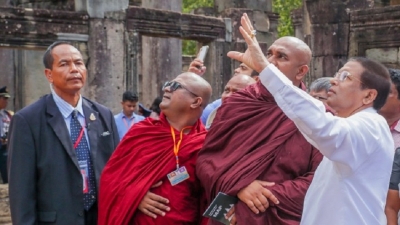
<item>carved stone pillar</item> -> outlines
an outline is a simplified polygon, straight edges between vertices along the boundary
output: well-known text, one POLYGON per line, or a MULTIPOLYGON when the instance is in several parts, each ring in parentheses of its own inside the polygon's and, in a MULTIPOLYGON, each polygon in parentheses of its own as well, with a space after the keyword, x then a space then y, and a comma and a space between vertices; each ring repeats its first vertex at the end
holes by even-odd
MULTIPOLYGON (((163 93, 162 86, 166 81, 173 79, 182 72, 182 53, 181 40, 174 38, 163 38, 142 36, 142 59, 141 72, 139 76, 140 97, 140 101, 148 107, 149 107, 155 98, 163 93)), ((148 8, 166 9, 167 10, 180 12, 182 7, 182 0, 171 0, 167 1, 151 0, 142 1, 142 6, 148 8)), ((137 89, 132 91, 138 91, 137 89)))

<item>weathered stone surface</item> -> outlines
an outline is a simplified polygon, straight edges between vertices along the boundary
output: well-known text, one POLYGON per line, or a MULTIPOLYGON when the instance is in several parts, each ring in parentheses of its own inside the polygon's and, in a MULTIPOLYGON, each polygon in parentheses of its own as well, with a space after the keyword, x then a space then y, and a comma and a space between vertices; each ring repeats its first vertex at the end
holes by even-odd
POLYGON ((12 225, 11 220, 10 207, 9 202, 8 185, 6 184, 0 184, 0 224, 3 225, 12 225))
POLYGON ((215 0, 214 2, 215 8, 217 13, 220 13, 226 9, 231 8, 246 8, 252 10, 257 10, 261 9, 265 11, 272 11, 272 0, 215 0))
POLYGON ((104 18, 104 16, 107 12, 118 11, 123 11, 128 8, 129 2, 129 0, 111 0, 113 1, 105 0, 107 1, 101 0, 74 0, 75 2, 75 11, 82 11, 87 12, 90 16, 92 18, 104 18))
POLYGON ((74 0, 60 0, 56 1, 52 0, 8 0, 8 4, 12 6, 23 8, 31 8, 42 9, 61 10, 74 11, 74 0))
POLYGON ((399 48, 393 47, 391 48, 375 48, 366 50, 365 55, 367 57, 371 59, 379 61, 383 63, 397 63, 399 60, 398 56, 399 52, 399 48))
MULTIPOLYGON (((173 79, 182 72, 182 47, 180 39, 172 38, 159 38, 158 35, 153 35, 156 37, 142 36, 142 55, 141 76, 139 80, 141 102, 148 106, 152 103, 155 98, 162 95, 162 87, 165 82, 173 79)), ((168 13, 182 26, 180 31, 182 35, 186 35, 192 27, 194 21, 190 19, 192 15, 180 13, 182 4, 181 0, 160 1, 154 0, 142 1, 142 6, 151 8, 164 9, 162 10, 155 10, 155 17, 150 17, 148 23, 151 19, 152 26, 157 26, 160 19, 170 20, 168 13), (157 16, 166 15, 165 12, 168 12, 166 17, 162 18, 157 16)), ((147 34, 141 27, 140 30, 141 34, 147 34)), ((171 27, 163 27, 168 29, 171 27)))
POLYGON ((207 71, 203 76, 211 85, 213 89, 212 97, 213 101, 214 99, 220 98, 223 91, 225 85, 231 77, 233 73, 231 69, 231 59, 226 56, 226 54, 230 49, 230 43, 225 42, 217 40, 209 44, 210 48, 207 56, 205 60, 205 64, 207 65, 207 71))
POLYGON ((358 10, 351 13, 350 33, 349 42, 349 56, 365 56, 368 49, 376 49, 395 48, 400 46, 400 41, 398 37, 398 34, 400 30, 400 6, 391 6, 387 7, 362 10, 358 10))
POLYGON ((120 112, 120 103, 122 94, 125 88, 124 78, 126 74, 125 68, 125 62, 124 25, 123 21, 114 20, 110 18, 108 19, 91 19, 90 24, 90 36, 88 44, 89 55, 91 56, 88 65, 88 77, 86 86, 84 91, 89 98, 98 102, 112 109, 114 113, 120 112))
POLYGON ((320 77, 331 77, 345 64, 347 60, 347 56, 322 56, 318 57, 313 57, 312 61, 311 62, 310 72, 308 76, 307 76, 305 80, 307 84, 309 84, 314 80, 320 77))
POLYGON ((225 10, 221 13, 221 17, 226 18, 224 17, 231 18, 232 24, 232 40, 237 41, 244 40, 239 30, 240 24, 240 19, 243 13, 247 13, 251 19, 253 23, 254 27, 257 31, 257 40, 261 42, 265 42, 269 44, 276 40, 277 36, 277 26, 279 17, 276 13, 260 11, 255 11, 247 9, 241 9, 231 8, 225 10))
POLYGON ((225 25, 222 19, 198 15, 186 14, 165 10, 136 7, 130 7, 127 11, 127 29, 130 31, 140 31, 141 34, 145 35, 161 37, 172 37, 184 39, 198 40, 205 42, 218 38, 225 38, 225 25))
POLYGON ((0 7, 0 43, 6 46, 14 46, 19 47, 24 46, 28 47, 37 46, 47 46, 59 38, 60 34, 77 34, 88 35, 89 27, 88 27, 89 16, 84 13, 61 11, 54 11, 39 9, 31 10, 33 9, 14 8, 0 7))
POLYGON ((312 34, 311 46, 310 46, 313 51, 313 56, 336 55, 348 55, 348 45, 347 45, 349 34, 349 23, 340 23, 338 24, 314 24, 311 26, 312 34))
POLYGON ((373 1, 369 0, 349 0, 345 1, 339 0, 305 0, 310 17, 311 24, 315 24, 317 23, 321 24, 330 23, 338 23, 349 22, 350 20, 349 14, 351 10, 357 9, 361 9, 373 7, 373 1))

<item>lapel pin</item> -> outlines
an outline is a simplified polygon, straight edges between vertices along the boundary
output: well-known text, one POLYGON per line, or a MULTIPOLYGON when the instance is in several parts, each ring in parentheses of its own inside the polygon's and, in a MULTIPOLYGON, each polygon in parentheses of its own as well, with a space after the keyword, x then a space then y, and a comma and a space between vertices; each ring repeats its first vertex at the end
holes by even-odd
POLYGON ((91 113, 89 118, 91 121, 95 121, 96 119, 95 115, 92 113, 91 113))

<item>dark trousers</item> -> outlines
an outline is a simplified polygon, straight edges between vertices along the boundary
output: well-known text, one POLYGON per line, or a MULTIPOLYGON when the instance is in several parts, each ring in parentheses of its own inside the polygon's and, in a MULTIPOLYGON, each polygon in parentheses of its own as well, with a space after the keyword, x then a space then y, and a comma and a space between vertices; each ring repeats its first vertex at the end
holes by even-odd
POLYGON ((3 181, 4 184, 8 183, 7 165, 7 160, 8 154, 7 149, 7 145, 1 145, 0 150, 0 169, 1 177, 3 181))
POLYGON ((96 201, 88 211, 85 210, 85 225, 97 225, 98 209, 97 203, 96 201))

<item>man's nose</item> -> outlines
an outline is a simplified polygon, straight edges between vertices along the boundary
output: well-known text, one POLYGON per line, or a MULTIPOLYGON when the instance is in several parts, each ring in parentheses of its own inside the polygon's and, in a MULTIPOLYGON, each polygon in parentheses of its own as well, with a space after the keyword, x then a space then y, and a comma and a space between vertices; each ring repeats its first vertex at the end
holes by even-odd
POLYGON ((333 85, 337 86, 339 82, 339 79, 337 77, 333 77, 330 81, 331 85, 333 85))
POLYGON ((275 57, 274 56, 270 56, 270 57, 266 59, 272 64, 276 66, 277 66, 277 62, 275 57))
POLYGON ((169 92, 170 94, 171 91, 170 86, 166 86, 165 88, 164 86, 164 92, 169 92))
POLYGON ((77 66, 76 67, 75 63, 71 63, 71 68, 70 66, 71 72, 75 71, 74 72, 78 71, 77 66))

